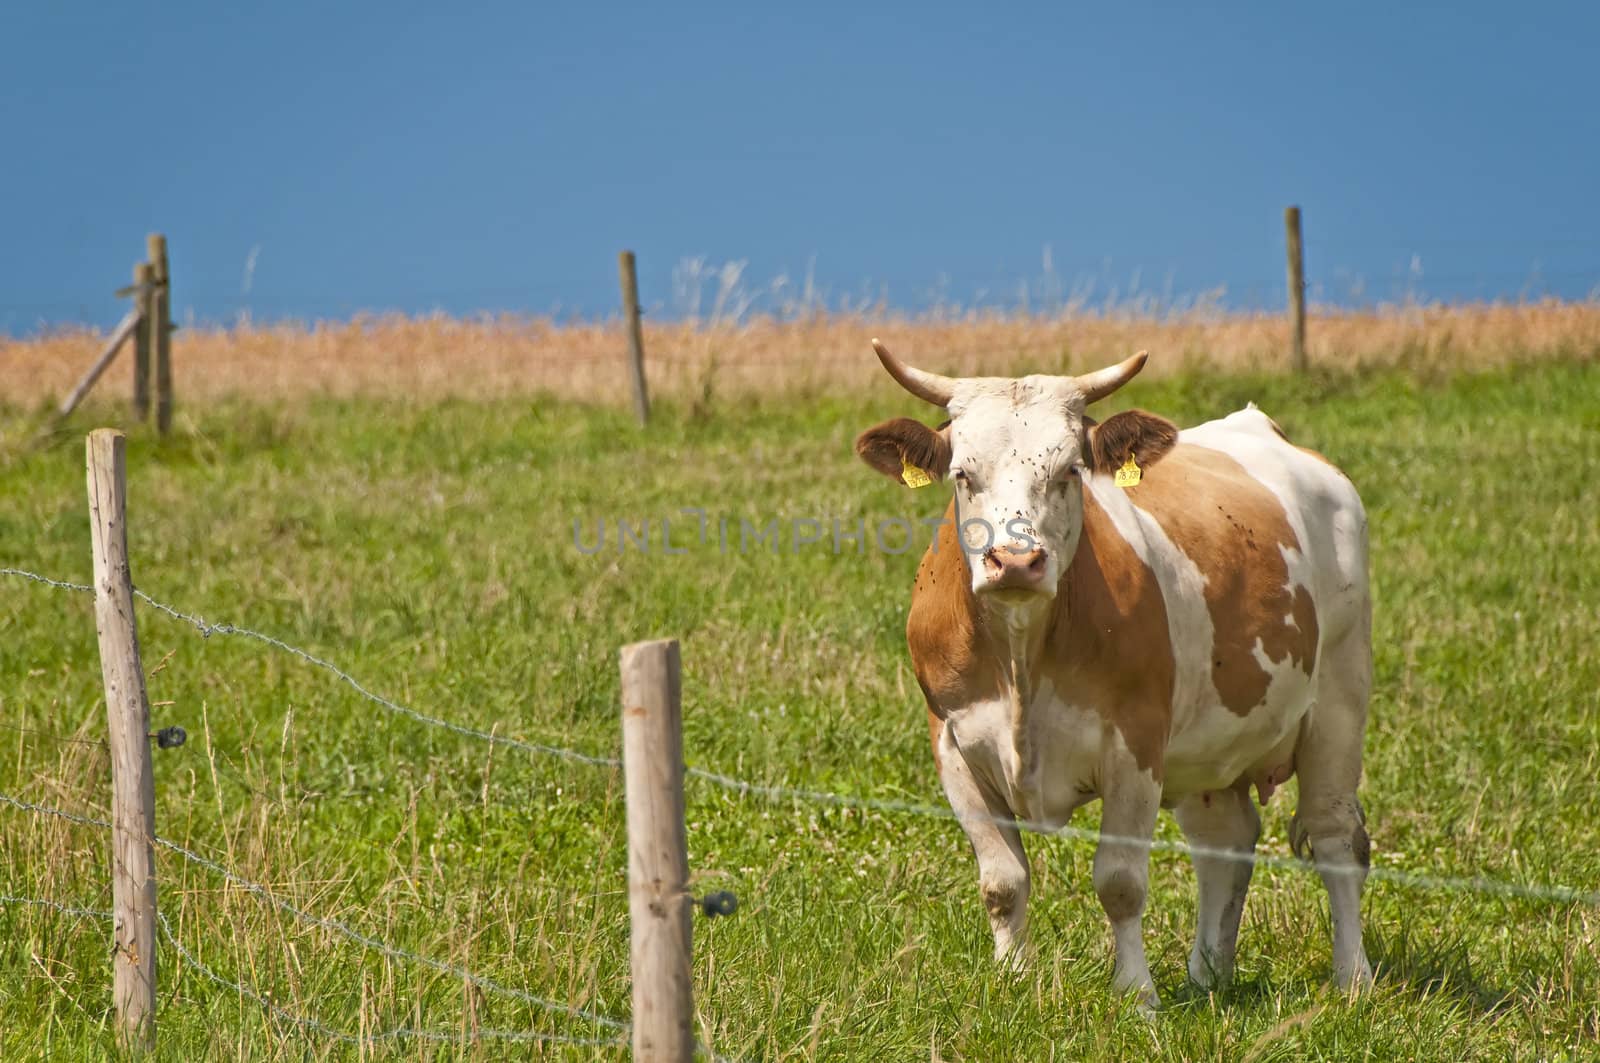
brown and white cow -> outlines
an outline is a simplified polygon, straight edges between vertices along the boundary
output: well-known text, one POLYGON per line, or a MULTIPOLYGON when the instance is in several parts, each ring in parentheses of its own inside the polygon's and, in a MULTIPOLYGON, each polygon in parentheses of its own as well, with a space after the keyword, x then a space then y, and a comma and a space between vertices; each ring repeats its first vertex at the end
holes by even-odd
POLYGON ((907 628, 911 657, 927 701, 934 755, 946 793, 974 848, 998 960, 1017 963, 1025 929, 1029 876, 1018 820, 1044 831, 1062 827, 1078 807, 1098 796, 1104 805, 1092 881, 1113 928, 1115 985, 1157 1004, 1139 926, 1147 895, 1148 847, 1160 807, 1170 807, 1192 846, 1199 889, 1196 939, 1187 967, 1192 980, 1206 987, 1230 976, 1260 822, 1248 791, 1253 784, 1262 803, 1294 774, 1299 776, 1299 804, 1290 831, 1296 853, 1309 849, 1331 899, 1334 981, 1343 988, 1370 982, 1358 910, 1370 849, 1357 794, 1371 672, 1366 517, 1353 484, 1320 456, 1292 445, 1255 406, 1183 432, 1163 418, 1133 409, 1095 423, 1085 407, 1118 389, 1145 365, 1145 353, 1081 377, 948 378, 903 365, 874 340, 883 367, 910 393, 948 411, 949 421, 937 430, 905 417, 880 424, 858 437, 855 450, 872 467, 896 479, 954 479, 953 501, 916 577, 907 628), (1115 475, 1131 458, 1140 482, 1118 487, 1115 475))

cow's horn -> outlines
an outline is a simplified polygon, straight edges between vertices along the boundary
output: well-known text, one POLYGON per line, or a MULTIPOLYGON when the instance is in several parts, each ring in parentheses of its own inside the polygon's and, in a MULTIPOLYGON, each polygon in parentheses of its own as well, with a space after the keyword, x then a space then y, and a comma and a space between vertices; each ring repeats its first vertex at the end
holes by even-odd
POLYGON ((880 361, 892 377, 906 390, 913 395, 939 407, 947 406, 953 394, 955 381, 951 378, 921 370, 904 364, 891 355, 879 340, 874 338, 871 343, 880 361))
POLYGON ((1144 367, 1148 356, 1148 351, 1141 351, 1131 357, 1113 366, 1076 377, 1076 383, 1084 395, 1087 403, 1092 403, 1108 396, 1126 383, 1144 367))

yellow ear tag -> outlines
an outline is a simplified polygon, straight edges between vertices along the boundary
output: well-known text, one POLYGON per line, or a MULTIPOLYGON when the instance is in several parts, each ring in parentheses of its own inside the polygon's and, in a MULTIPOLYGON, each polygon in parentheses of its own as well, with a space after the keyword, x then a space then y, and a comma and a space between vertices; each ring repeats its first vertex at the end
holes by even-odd
POLYGON ((922 469, 902 459, 903 467, 901 477, 908 487, 915 489, 928 486, 933 482, 931 477, 922 469))
POLYGON ((1128 488, 1139 485, 1142 478, 1142 473, 1131 452, 1126 461, 1116 472, 1114 476, 1115 485, 1122 488, 1128 488))

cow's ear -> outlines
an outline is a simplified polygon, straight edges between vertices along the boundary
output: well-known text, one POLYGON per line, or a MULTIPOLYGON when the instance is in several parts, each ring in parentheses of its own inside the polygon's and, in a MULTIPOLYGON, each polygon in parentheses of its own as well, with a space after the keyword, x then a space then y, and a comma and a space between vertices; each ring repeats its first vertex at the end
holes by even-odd
POLYGON ((1114 415, 1103 422, 1090 425, 1088 432, 1091 470, 1098 473, 1113 473, 1125 463, 1131 454, 1140 468, 1148 468, 1176 446, 1178 429, 1171 421, 1142 410, 1129 410, 1114 415))
POLYGON ((918 469, 935 479, 943 479, 948 472, 951 458, 950 436, 948 422, 937 430, 911 418, 895 418, 864 431, 855 441, 855 452, 870 466, 893 479, 902 480, 907 465, 918 469))

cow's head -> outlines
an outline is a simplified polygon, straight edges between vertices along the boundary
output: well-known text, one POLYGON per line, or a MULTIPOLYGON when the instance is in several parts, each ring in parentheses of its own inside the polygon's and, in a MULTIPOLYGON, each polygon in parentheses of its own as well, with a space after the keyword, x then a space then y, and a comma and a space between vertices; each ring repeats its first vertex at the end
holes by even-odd
POLYGON ((954 479, 959 539, 967 556, 974 592, 1010 603, 1047 600, 1056 593, 1061 575, 1077 548, 1083 521, 1083 480, 1088 474, 1114 474, 1131 456, 1142 471, 1175 445, 1178 429, 1168 420, 1137 410, 1116 414, 1100 424, 1085 415, 1087 405, 1114 392, 1142 369, 1147 357, 1143 351, 1117 365, 1080 376, 1035 375, 1018 378, 950 378, 901 364, 876 339, 873 346, 886 370, 908 392, 948 411, 950 420, 937 430, 907 417, 888 421, 861 434, 855 444, 857 453, 874 468, 895 479, 922 482, 915 469, 936 480, 954 479))

